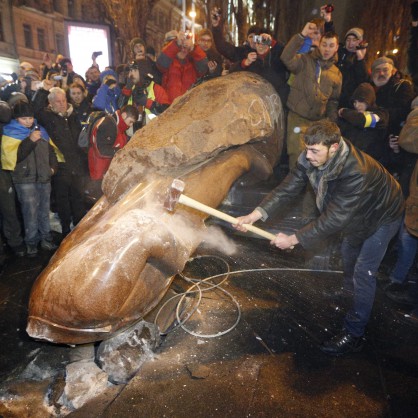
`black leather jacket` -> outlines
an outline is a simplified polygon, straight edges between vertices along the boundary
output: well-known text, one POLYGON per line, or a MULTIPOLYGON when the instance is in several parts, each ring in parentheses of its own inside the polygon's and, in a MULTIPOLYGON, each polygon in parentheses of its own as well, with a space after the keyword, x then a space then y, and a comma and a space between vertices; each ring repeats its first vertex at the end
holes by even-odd
MULTIPOLYGON (((319 217, 296 232, 296 236, 303 247, 307 249, 313 248, 318 245, 321 241, 334 234, 342 232, 349 240, 352 245, 358 245, 372 234, 381 226, 393 222, 402 215, 404 207, 404 200, 400 186, 392 176, 378 163, 366 154, 355 148, 351 143, 343 140, 348 148, 348 155, 345 160, 335 171, 331 165, 335 162, 331 160, 329 173, 323 185, 322 207, 319 217)), ((309 173, 316 169, 307 161, 303 152, 292 172, 261 202, 260 208, 265 211, 267 215, 271 215, 302 192, 309 180, 309 173)), ((342 148, 341 145, 333 160, 337 161, 342 148)))

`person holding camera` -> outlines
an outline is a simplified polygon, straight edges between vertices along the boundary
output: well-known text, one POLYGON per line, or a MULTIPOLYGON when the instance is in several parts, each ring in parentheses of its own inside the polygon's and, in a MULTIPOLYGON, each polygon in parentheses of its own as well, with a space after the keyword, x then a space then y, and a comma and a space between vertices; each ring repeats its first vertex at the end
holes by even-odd
POLYGON ((350 103, 350 99, 355 90, 360 84, 368 81, 369 77, 366 65, 365 57, 368 44, 363 40, 364 33, 363 29, 355 27, 348 30, 345 36, 345 40, 344 44, 341 44, 339 49, 337 66, 341 72, 342 76, 342 88, 339 103, 339 107, 349 107, 350 103))
POLYGON ((87 209, 85 203, 85 186, 88 173, 87 157, 78 145, 78 138, 82 127, 72 105, 68 103, 65 90, 54 86, 50 80, 43 80, 42 86, 37 92, 32 101, 36 117, 41 125, 45 127, 50 137, 57 148, 58 170, 52 179, 52 191, 56 208, 61 224, 63 238, 70 232, 72 223, 75 227, 86 213, 87 209))
POLYGON ((338 116, 337 111, 342 82, 342 75, 336 66, 338 46, 338 36, 332 32, 325 33, 320 37, 319 47, 308 53, 298 53, 306 37, 314 38, 317 34, 317 25, 311 22, 307 22, 301 32, 293 36, 285 47, 281 55, 281 59, 288 69, 294 76, 290 89, 287 105, 289 110, 287 128, 287 150, 289 158, 289 169, 293 168, 301 151, 303 151, 303 145, 300 139, 300 133, 304 130, 313 122, 327 117, 332 121, 336 121, 338 116))
POLYGON ((193 35, 189 32, 185 32, 179 31, 177 37, 164 46, 156 62, 157 67, 163 75, 162 82, 162 86, 167 92, 170 105, 176 97, 183 95, 187 90, 195 84, 197 80, 208 72, 208 59, 205 53, 198 44, 194 45, 193 35))
POLYGON ((134 126, 134 132, 143 126, 145 122, 143 112, 149 119, 151 114, 155 116, 160 114, 169 106, 170 101, 166 92, 163 87, 157 84, 153 80, 151 63, 147 60, 142 59, 132 61, 128 67, 129 71, 127 84, 123 88, 119 100, 119 109, 126 105, 136 105, 140 113, 138 122, 134 126))
POLYGON ((94 109, 103 110, 110 114, 114 113, 119 107, 118 103, 121 92, 120 88, 117 81, 117 75, 115 71, 110 69, 103 71, 100 75, 101 85, 96 94, 93 98, 92 103, 94 109))
POLYGON ((273 85, 279 95, 282 102, 283 106, 286 104, 289 91, 289 87, 287 83, 287 69, 280 58, 283 50, 283 45, 272 38, 267 29, 262 29, 260 35, 254 35, 252 39, 254 43, 255 50, 249 52, 241 61, 231 68, 231 72, 236 71, 248 71, 253 72, 263 77, 273 85))
POLYGON ((226 41, 224 36, 222 12, 220 8, 214 8, 211 13, 212 32, 215 44, 216 50, 223 56, 233 64, 235 63, 239 63, 248 56, 248 53, 257 51, 254 39, 254 36, 261 34, 261 29, 257 26, 252 26, 248 29, 246 42, 242 45, 236 46, 226 41))
POLYGON ((37 124, 32 107, 29 103, 21 102, 15 105, 13 109, 13 120, 4 127, 1 145, 2 166, 4 170, 10 170, 12 179, 21 207, 25 231, 25 242, 27 246, 27 253, 28 257, 37 255, 39 242, 42 249, 53 250, 57 248, 51 237, 49 216, 51 187, 51 176, 57 172, 58 164, 57 158, 49 136, 45 129, 37 124))

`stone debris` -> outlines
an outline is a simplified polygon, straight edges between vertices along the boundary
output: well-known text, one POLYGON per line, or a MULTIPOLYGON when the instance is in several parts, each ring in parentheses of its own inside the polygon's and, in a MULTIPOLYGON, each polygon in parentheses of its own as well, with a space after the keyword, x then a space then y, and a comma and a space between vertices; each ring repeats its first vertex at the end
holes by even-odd
POLYGON ((112 383, 119 384, 126 383, 136 374, 143 363, 148 360, 152 360, 154 356, 154 350, 159 345, 160 339, 158 327, 153 324, 141 320, 126 330, 109 339, 105 340, 99 345, 96 358, 102 369, 109 375, 109 379, 112 383))
POLYGON ((90 400, 102 393, 108 386, 108 374, 102 370, 92 361, 83 360, 68 364, 66 368, 66 383, 63 394, 60 399, 59 403, 70 410, 74 410, 78 409, 90 400))

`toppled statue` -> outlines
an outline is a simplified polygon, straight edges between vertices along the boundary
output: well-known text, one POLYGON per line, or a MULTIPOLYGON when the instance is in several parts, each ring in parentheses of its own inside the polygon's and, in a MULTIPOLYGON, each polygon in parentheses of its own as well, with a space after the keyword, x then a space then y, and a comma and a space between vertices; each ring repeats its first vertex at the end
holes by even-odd
POLYGON ((223 201, 233 183, 244 174, 251 172, 261 180, 267 179, 280 156, 283 142, 283 109, 278 95, 269 83, 255 74, 241 72, 214 79, 195 88, 176 100, 166 112, 136 133, 127 146, 116 154, 102 183, 104 195, 63 242, 33 286, 30 298, 27 332, 31 337, 57 343, 80 344, 102 340, 139 320, 156 306, 167 290, 174 276, 183 270, 185 264, 201 242, 206 214, 181 205, 172 213, 164 210, 163 206, 167 190, 175 177, 185 181, 187 195, 209 206, 216 207, 223 201))

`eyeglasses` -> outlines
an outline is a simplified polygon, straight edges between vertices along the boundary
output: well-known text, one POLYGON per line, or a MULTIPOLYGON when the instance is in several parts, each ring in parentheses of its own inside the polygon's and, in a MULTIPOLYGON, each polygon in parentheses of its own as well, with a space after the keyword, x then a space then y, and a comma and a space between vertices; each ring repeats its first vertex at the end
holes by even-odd
POLYGON ((199 38, 199 42, 204 43, 212 43, 212 40, 210 39, 201 38, 200 40, 199 38))

